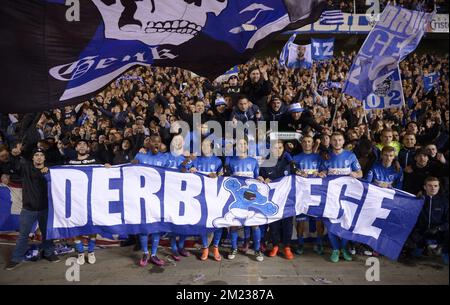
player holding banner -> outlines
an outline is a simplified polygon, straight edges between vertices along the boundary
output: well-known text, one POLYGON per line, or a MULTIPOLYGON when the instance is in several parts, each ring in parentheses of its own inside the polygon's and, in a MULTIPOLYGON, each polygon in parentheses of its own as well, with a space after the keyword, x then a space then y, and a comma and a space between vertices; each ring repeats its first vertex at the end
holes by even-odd
MULTIPOLYGON (((319 154, 313 153, 314 141, 311 136, 304 136, 301 141, 301 144, 303 152, 293 157, 297 169, 296 174, 303 177, 318 177, 322 178, 326 176, 324 172, 319 172, 322 166, 322 160, 319 154)), ((319 218, 314 218, 305 214, 301 214, 296 217, 297 225, 297 229, 298 247, 295 252, 299 255, 303 254, 304 248, 304 244, 303 235, 305 227, 313 218, 316 223, 316 228, 317 234, 316 243, 313 250, 321 256, 323 253, 323 246, 322 241, 324 230, 323 221, 319 218)))
MULTIPOLYGON (((219 176, 223 175, 222 163, 221 159, 214 155, 213 148, 213 143, 208 138, 204 138, 202 142, 202 156, 193 159, 192 161, 185 165, 186 170, 192 173, 197 173, 204 174, 212 178, 216 178, 219 176)), ((216 261, 221 261, 222 258, 220 254, 218 249, 220 241, 222 234, 222 228, 214 230, 212 243, 213 245, 213 256, 216 261)), ((201 236, 202 246, 202 253, 200 259, 203 261, 207 260, 209 255, 209 247, 208 232, 206 229, 201 236)))
MULTIPOLYGON (((332 148, 330 152, 325 156, 322 169, 322 174, 325 174, 329 176, 349 176, 358 179, 362 178, 363 174, 355 153, 343 149, 345 142, 343 134, 339 132, 334 132, 331 137, 331 144, 332 148)), ((342 238, 339 242, 339 237, 328 230, 328 237, 332 246, 332 252, 330 260, 335 263, 339 262, 340 251, 341 249, 344 260, 351 261, 353 256, 348 252, 347 247, 348 240, 342 238)))
MULTIPOLYGON (((77 157, 68 161, 65 163, 69 165, 84 166, 98 164, 103 164, 97 158, 90 154, 90 150, 87 140, 81 139, 77 141, 75 148, 77 153, 77 157)), ((88 249, 88 263, 93 264, 97 261, 94 253, 96 241, 97 234, 89 234, 88 249)), ((83 265, 85 262, 84 248, 83 244, 81 240, 81 236, 77 236, 74 241, 75 243, 75 248, 78 254, 77 261, 78 265, 83 265)), ((103 165, 107 168, 111 168, 111 165, 107 163, 103 165)))
MULTIPOLYGON (((232 176, 252 178, 257 179, 259 175, 259 166, 257 160, 248 156, 248 138, 246 137, 237 140, 236 151, 237 156, 227 158, 225 166, 228 168, 232 176)), ((256 260, 260 262, 264 260, 263 255, 260 250, 261 232, 259 226, 252 226, 254 248, 256 260)), ((238 227, 230 227, 230 231, 232 247, 232 251, 227 258, 231 260, 235 259, 238 249, 238 227)))
MULTIPOLYGON (((167 162, 167 155, 160 152, 161 142, 161 137, 157 135, 153 135, 145 139, 144 144, 146 151, 142 151, 137 154, 134 160, 130 163, 137 164, 146 164, 156 166, 164 166, 167 162)), ((158 266, 162 266, 165 265, 165 261, 158 258, 157 253, 160 237, 160 233, 152 233, 152 242, 151 255, 149 255, 148 246, 148 234, 144 233, 139 235, 139 240, 143 254, 141 259, 138 264, 143 267, 147 265, 149 260, 154 264, 158 266)))
MULTIPOLYGON (((273 180, 287 176, 291 174, 293 170, 291 163, 292 159, 289 153, 285 152, 283 141, 279 140, 271 148, 271 156, 277 158, 277 162, 275 166, 271 167, 261 167, 259 180, 269 184, 273 180)), ((291 260, 294 258, 290 245, 292 235, 293 217, 288 217, 269 224, 273 247, 268 254, 269 257, 274 257, 278 254, 280 241, 282 241, 284 248, 284 258, 291 260)))
MULTIPOLYGON (((184 170, 183 165, 187 163, 188 161, 184 154, 184 149, 185 141, 181 135, 177 135, 172 138, 171 144, 170 151, 165 154, 167 157, 167 162, 165 167, 182 171, 184 170)), ((185 241, 188 235, 185 235, 170 233, 170 241, 172 254, 172 258, 176 261, 180 260, 182 256, 187 257, 191 256, 191 253, 185 249, 185 241), (176 241, 178 236, 178 242, 176 241)), ((157 241, 159 245, 159 238, 157 241)))

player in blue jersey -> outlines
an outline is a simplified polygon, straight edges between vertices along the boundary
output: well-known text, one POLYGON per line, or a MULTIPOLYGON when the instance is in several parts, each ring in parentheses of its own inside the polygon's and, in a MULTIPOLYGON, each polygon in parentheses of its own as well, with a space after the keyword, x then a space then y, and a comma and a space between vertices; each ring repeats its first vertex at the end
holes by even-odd
POLYGON ((267 140, 267 136, 265 132, 265 129, 258 129, 256 134, 257 138, 253 137, 249 139, 249 146, 248 155, 251 157, 256 159, 259 163, 260 165, 267 158, 270 152, 270 151, 267 140))
POLYGON ((395 156, 395 148, 388 146, 384 146, 381 151, 381 161, 377 161, 373 166, 368 172, 365 178, 366 182, 372 183, 380 187, 387 188, 393 188, 402 189, 403 179, 403 173, 401 167, 399 170, 393 163, 395 156))
MULTIPOLYGON (((303 177, 325 177, 325 173, 320 172, 322 164, 322 159, 319 154, 313 153, 314 141, 311 136, 304 136, 301 141, 302 151, 303 152, 293 157, 296 167, 296 174, 303 177)), ((324 227, 322 219, 318 218, 316 219, 305 214, 301 214, 296 217, 297 227, 296 225, 298 242, 298 247, 295 251, 296 254, 301 255, 304 251, 304 241, 303 237, 306 224, 308 224, 312 221, 315 221, 317 235, 316 242, 314 246, 314 251, 320 255, 323 255, 323 239, 324 227)))
POLYGON ((164 153, 167 157, 167 161, 165 167, 173 169, 181 170, 183 167, 183 163, 185 162, 186 158, 184 155, 184 145, 185 145, 183 137, 181 135, 177 135, 175 136, 174 136, 171 142, 170 152, 164 153))
MULTIPOLYGON (((256 137, 249 138, 249 143, 248 156, 255 158, 260 166, 269 157, 270 151, 270 146, 267 140, 267 134, 265 128, 258 128, 256 133, 256 137)), ((266 250, 266 244, 265 237, 269 227, 268 223, 259 226, 261 234, 261 238, 260 249, 263 254, 266 250)), ((244 232, 244 243, 241 249, 242 252, 245 253, 249 250, 249 242, 251 234, 251 230, 250 227, 245 227, 244 232)))
POLYGON ((247 139, 240 139, 236 144, 236 150, 237 156, 229 157, 226 161, 226 165, 230 171, 231 175, 240 177, 253 178, 257 179, 259 172, 259 165, 256 159, 248 156, 247 153, 248 146, 247 143, 247 139))
MULTIPOLYGON (((177 135, 173 137, 170 146, 170 152, 166 152, 167 158, 166 168, 169 168, 183 171, 185 165, 188 161, 184 155, 184 151, 185 143, 184 139, 181 135, 177 135)), ((182 256, 188 257, 192 254, 184 248, 187 235, 177 235, 173 233, 170 233, 171 254, 172 258, 176 261, 180 260, 182 256), (178 242, 176 241, 178 236, 178 242)), ((153 236, 154 241, 159 241, 160 234, 153 236)))
POLYGON ((136 155, 134 159, 131 163, 138 164, 145 164, 153 166, 165 167, 167 163, 167 155, 160 152, 161 144, 161 139, 158 135, 153 135, 146 138, 144 142, 144 148, 136 155))
MULTIPOLYGON (((349 151, 343 149, 345 142, 343 134, 339 132, 334 132, 331 137, 331 144, 332 150, 328 154, 323 162, 323 167, 322 165, 323 172, 330 176, 343 175, 352 177, 356 179, 362 178, 362 170, 355 154, 349 151)), ((333 250, 330 258, 332 262, 339 262, 340 250, 341 248, 343 257, 346 261, 351 261, 352 259, 351 255, 346 248, 348 241, 342 238, 339 244, 339 237, 329 231, 328 232, 328 236, 333 250)))
MULTIPOLYGON (((213 143, 207 138, 202 141, 202 156, 195 158, 185 166, 187 170, 192 173, 199 173, 207 175, 211 178, 216 178, 223 174, 222 163, 221 159, 214 155, 213 148, 213 143)), ((213 242, 213 256, 216 261, 221 261, 222 258, 220 254, 218 249, 220 241, 222 234, 222 228, 214 230, 212 244, 213 242)), ((209 255, 209 246, 208 233, 205 229, 205 232, 201 235, 202 247, 202 253, 200 259, 203 261, 207 260, 209 255)))
MULTIPOLYGON (((236 153, 236 149, 235 144, 232 140, 230 141, 224 140, 225 144, 224 142, 225 149, 224 153, 226 157, 224 162, 225 164, 229 164, 229 162, 236 153)), ((244 227, 244 241, 243 245, 241 249, 242 252, 245 253, 249 250, 249 242, 251 235, 251 231, 250 227, 244 227)), ((254 158, 257 155, 250 155, 250 153, 254 153, 256 151, 254 150, 252 151, 251 147, 251 143, 249 143, 249 147, 247 155, 252 158, 258 161, 257 158, 254 158)), ((227 172, 231 169, 227 166, 226 165, 224 169, 226 172, 226 174, 231 175, 231 173, 227 172)))
MULTIPOLYGON (((257 179, 259 176, 259 166, 257 160, 248 156, 248 140, 245 136, 244 138, 238 139, 236 143, 236 152, 237 156, 227 158, 225 166, 226 165, 229 171, 232 176, 251 178, 257 179)), ((256 260, 260 262, 264 260, 263 254, 260 250, 261 232, 259 226, 252 226, 253 237, 256 260)), ((231 260, 235 258, 238 250, 238 231, 239 227, 230 227, 230 231, 232 247, 231 253, 227 256, 231 260)))
MULTIPOLYGON (((134 164, 146 164, 154 166, 167 166, 167 155, 160 152, 161 142, 161 137, 157 135, 153 135, 144 142, 144 145, 147 151, 146 153, 142 152, 138 153, 135 158, 132 162, 134 164)), ((139 234, 139 239, 143 255, 139 263, 142 267, 147 265, 149 260, 156 265, 161 266, 165 265, 165 262, 157 257, 157 249, 159 244, 160 234, 158 233, 152 233, 152 244, 151 255, 149 255, 148 246, 148 234, 139 234)))
MULTIPOLYGON (((376 162, 368 172, 365 178, 366 182, 372 183, 380 187, 385 188, 393 188, 402 189, 403 181, 403 173, 402 169, 394 165, 395 153, 395 148, 388 146, 384 146, 381 151, 381 160, 376 162)), ((364 250, 364 254, 368 256, 378 256, 378 253, 374 251, 367 246, 363 246, 364 250)))
POLYGON ((213 143, 210 139, 206 138, 202 142, 202 156, 193 158, 193 160, 186 164, 185 167, 187 171, 195 173, 200 173, 208 176, 215 179, 218 175, 223 173, 222 163, 221 159, 214 155, 213 147, 213 143))

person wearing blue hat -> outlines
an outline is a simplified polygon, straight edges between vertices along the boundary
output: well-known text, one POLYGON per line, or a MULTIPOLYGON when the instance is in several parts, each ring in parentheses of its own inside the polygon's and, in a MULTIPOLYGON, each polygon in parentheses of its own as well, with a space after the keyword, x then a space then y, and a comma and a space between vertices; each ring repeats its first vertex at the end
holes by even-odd
POLYGON ((227 103, 224 97, 220 96, 218 96, 213 102, 212 109, 211 109, 213 114, 210 118, 210 120, 213 120, 218 122, 221 124, 222 130, 225 130, 225 122, 229 120, 231 113, 231 109, 228 108, 227 103))
POLYGON ((219 96, 215 101, 216 108, 217 107, 226 105, 225 99, 223 97, 219 96))
POLYGON ((304 108, 301 107, 300 103, 294 103, 289 106, 289 113, 300 113, 304 112, 304 108))

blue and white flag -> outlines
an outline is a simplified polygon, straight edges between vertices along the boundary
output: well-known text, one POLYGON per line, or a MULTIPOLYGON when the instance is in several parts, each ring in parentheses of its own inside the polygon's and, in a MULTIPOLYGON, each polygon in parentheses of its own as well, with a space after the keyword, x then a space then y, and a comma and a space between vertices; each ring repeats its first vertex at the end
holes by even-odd
POLYGON ((342 84, 341 82, 337 82, 329 81, 328 86, 331 89, 335 89, 333 88, 340 89, 342 88, 342 84))
POLYGON ((312 59, 315 61, 328 60, 333 58, 334 54, 334 48, 335 38, 330 38, 332 39, 311 39, 312 53, 312 59))
POLYGON ((231 177, 211 178, 202 174, 184 173, 164 168, 141 165, 123 165, 110 168, 95 166, 70 166, 50 168, 48 176, 49 212, 47 232, 49 238, 66 238, 88 234, 130 234, 168 232, 184 235, 198 235, 218 228, 234 226, 254 226, 267 224, 288 217, 303 214, 324 218, 328 229, 341 237, 366 244, 387 257, 396 259, 415 224, 424 201, 400 190, 382 188, 349 177, 305 178, 297 176, 287 176, 267 184, 254 179, 231 177))
POLYGON ((380 109, 401 107, 405 104, 401 79, 400 68, 395 64, 392 69, 388 66, 382 73, 374 76, 372 69, 377 69, 373 67, 373 63, 378 60, 382 61, 384 59, 375 56, 374 61, 362 62, 362 75, 369 75, 365 82, 362 78, 360 81, 360 90, 366 97, 363 102, 365 110, 376 109, 380 109))
POLYGON ((340 25, 344 24, 344 16, 341 10, 331 10, 329 11, 324 11, 320 17, 320 24, 323 25, 340 25))
POLYGON ((406 56, 415 50, 423 35, 426 27, 433 18, 434 13, 428 13, 408 10, 397 6, 388 5, 383 12, 379 20, 366 39, 357 56, 352 66, 347 79, 345 83, 343 92, 356 98, 364 103, 366 109, 401 107, 404 103, 404 98, 399 67, 399 62, 403 60, 406 56))
POLYGON ((21 202, 13 202, 14 200, 10 188, 0 184, 0 232, 5 231, 18 231, 20 227, 19 219, 20 211, 22 204, 21 202))
POLYGON ((143 83, 143 78, 139 76, 127 75, 123 75, 118 78, 117 78, 115 82, 116 86, 118 86, 121 80, 137 80, 142 83, 143 83))
POLYGON ((247 61, 273 37, 278 33, 291 27, 300 27, 317 21, 327 4, 325 0, 116 0, 83 0, 77 1, 55 0, 3 0, 0 9, 0 49, 2 56, 2 72, 0 76, 0 109, 5 113, 30 112, 52 109, 86 100, 119 76, 137 65, 181 67, 212 80, 223 73, 229 67, 247 61), (13 95, 15 103, 7 102, 13 95), (20 39, 8 39, 8 37, 20 37, 20 39))
POLYGON ((289 39, 283 48, 280 54, 279 62, 280 66, 284 66, 291 69, 299 68, 300 69, 309 69, 312 67, 312 63, 311 44, 307 45, 299 45, 294 43, 297 34, 293 34, 289 39))
POLYGON ((438 72, 432 72, 434 73, 429 73, 429 74, 425 76, 424 74, 423 78, 423 82, 425 93, 427 93, 431 91, 433 89, 437 87, 438 87, 439 81, 439 77, 440 77, 438 72))
POLYGON ((216 78, 215 81, 220 83, 228 81, 228 79, 232 76, 237 76, 239 73, 239 68, 236 64, 236 66, 234 66, 228 70, 222 75, 216 78))

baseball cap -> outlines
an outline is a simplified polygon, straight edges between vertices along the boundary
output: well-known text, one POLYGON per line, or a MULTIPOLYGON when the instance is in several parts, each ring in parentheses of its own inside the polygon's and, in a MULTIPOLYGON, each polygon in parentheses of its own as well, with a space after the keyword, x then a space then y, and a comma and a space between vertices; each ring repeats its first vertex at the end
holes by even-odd
POLYGON ((218 97, 215 101, 215 105, 217 106, 226 105, 226 103, 223 97, 218 97))
POLYGON ((42 148, 36 147, 37 148, 33 149, 32 156, 33 156, 37 153, 43 153, 45 156, 45 152, 42 148))
POLYGON ((80 143, 83 142, 87 144, 85 145, 89 145, 89 141, 85 139, 77 139, 76 143, 75 147, 76 146, 80 143))
POLYGON ((305 109, 301 107, 300 103, 294 103, 289 106, 289 113, 294 113, 303 112, 304 110, 305 109))

